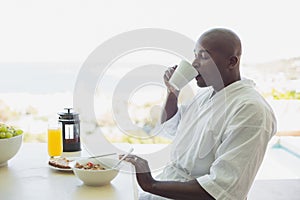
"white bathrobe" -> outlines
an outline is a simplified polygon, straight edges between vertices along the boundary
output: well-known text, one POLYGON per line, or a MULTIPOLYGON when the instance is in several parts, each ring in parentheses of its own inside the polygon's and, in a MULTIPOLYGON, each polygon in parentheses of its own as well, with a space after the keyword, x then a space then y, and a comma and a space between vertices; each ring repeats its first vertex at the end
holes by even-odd
MULTIPOLYGON (((189 104, 181 106, 178 111, 173 117, 156 129, 160 131, 160 134, 170 134, 175 136, 172 144, 171 159, 171 164, 165 167, 164 171, 156 179, 165 180, 185 181, 196 179, 203 188, 216 199, 240 200, 245 199, 263 159, 268 142, 276 132, 276 120, 272 110, 268 104, 264 99, 254 88, 254 83, 250 80, 245 79, 234 83, 213 95, 213 88, 202 89, 189 104)), ((155 195, 143 194, 140 199, 165 199, 155 195)))

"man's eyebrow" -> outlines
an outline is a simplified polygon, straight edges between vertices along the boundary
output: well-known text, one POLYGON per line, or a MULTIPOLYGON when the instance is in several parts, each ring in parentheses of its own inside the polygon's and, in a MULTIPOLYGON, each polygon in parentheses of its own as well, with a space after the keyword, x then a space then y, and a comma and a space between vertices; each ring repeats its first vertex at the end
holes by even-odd
POLYGON ((201 49, 197 52, 195 48, 194 50, 195 55, 196 54, 200 53, 205 52, 209 53, 210 52, 205 49, 201 49))

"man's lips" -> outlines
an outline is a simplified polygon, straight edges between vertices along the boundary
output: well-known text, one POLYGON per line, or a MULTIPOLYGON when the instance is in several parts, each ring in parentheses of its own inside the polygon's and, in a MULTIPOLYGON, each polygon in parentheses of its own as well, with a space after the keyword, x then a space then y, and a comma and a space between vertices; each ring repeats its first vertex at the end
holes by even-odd
POLYGON ((203 78, 202 77, 199 73, 199 75, 194 78, 197 80, 197 81, 203 78))

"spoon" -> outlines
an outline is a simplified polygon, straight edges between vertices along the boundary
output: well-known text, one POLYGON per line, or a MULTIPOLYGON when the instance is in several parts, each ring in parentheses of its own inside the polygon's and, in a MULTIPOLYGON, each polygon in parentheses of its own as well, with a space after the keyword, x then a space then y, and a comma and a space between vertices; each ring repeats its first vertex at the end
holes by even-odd
POLYGON ((74 159, 72 160, 79 159, 84 159, 97 158, 109 156, 118 154, 116 153, 109 153, 107 154, 98 155, 94 156, 80 157, 67 157, 70 159, 74 159))
POLYGON ((131 147, 129 151, 111 168, 114 169, 119 166, 122 161, 130 154, 133 152, 134 148, 131 147))
MULTIPOLYGON (((72 168, 73 167, 76 165, 77 160, 86 159, 97 159, 99 161, 97 158, 109 156, 118 154, 116 153, 108 153, 110 154, 105 154, 93 156, 85 157, 69 157, 67 158, 71 160, 70 161, 68 165, 72 168)), ((105 164, 104 166, 108 168, 105 164)))

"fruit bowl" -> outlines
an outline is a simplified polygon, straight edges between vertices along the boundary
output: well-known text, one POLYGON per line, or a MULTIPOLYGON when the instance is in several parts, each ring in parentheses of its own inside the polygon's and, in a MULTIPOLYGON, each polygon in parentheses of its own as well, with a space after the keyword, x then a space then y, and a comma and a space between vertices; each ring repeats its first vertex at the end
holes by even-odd
POLYGON ((91 158, 87 159, 83 159, 75 161, 80 165, 83 166, 87 166, 100 165, 100 167, 104 167, 104 169, 90 169, 90 167, 85 169, 86 168, 78 168, 78 165, 73 166, 73 171, 76 176, 86 185, 91 186, 100 186, 109 184, 118 174, 119 170, 118 169, 114 169, 110 168, 115 165, 118 161, 117 159, 107 158, 100 158, 94 159, 95 158, 91 158))
POLYGON ((8 160, 9 160, 15 156, 19 150, 21 146, 22 142, 23 135, 21 134, 13 137, 2 139, 0 139, 0 167, 8 165, 7 164, 8 160))

